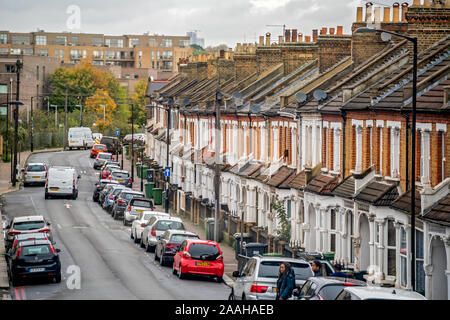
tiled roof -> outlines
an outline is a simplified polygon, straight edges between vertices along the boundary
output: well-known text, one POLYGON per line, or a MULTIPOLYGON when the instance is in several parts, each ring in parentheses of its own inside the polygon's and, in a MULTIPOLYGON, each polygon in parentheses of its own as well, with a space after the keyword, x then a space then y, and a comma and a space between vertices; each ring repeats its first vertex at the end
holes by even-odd
POLYGON ((288 184, 288 186, 293 188, 301 190, 306 186, 307 180, 305 170, 302 170, 300 173, 296 174, 296 175, 288 184))
POLYGON ((339 181, 338 177, 333 176, 322 173, 320 174, 319 174, 308 183, 304 190, 308 192, 310 192, 322 195, 331 195, 331 190, 335 188, 338 185, 339 181))
POLYGON ((338 185, 332 190, 332 194, 336 196, 338 196, 346 198, 353 198, 353 197, 355 193, 355 178, 351 175, 345 179, 338 185))
POLYGON ((280 186, 285 180, 291 176, 291 174, 295 172, 295 169, 289 168, 286 166, 282 166, 274 175, 273 174, 267 183, 267 184, 271 186, 276 187, 280 186))
POLYGON ((250 175, 259 169, 264 165, 260 163, 249 163, 249 165, 244 168, 241 168, 240 172, 239 170, 239 175, 246 177, 250 177, 250 175))
POLYGON ((450 226, 450 195, 447 195, 447 196, 437 203, 437 204, 430 208, 426 210, 426 212, 423 217, 426 220, 430 220, 430 221, 446 225, 446 226, 450 226))
POLYGON ((388 206, 398 197, 398 193, 396 185, 372 181, 362 189, 355 198, 357 200, 364 201, 376 206, 388 206))
MULTIPOLYGON (((409 190, 392 202, 391 207, 391 208, 410 214, 411 210, 411 191, 409 190)), ((421 212, 421 196, 418 190, 416 188, 415 197, 415 210, 416 214, 421 212)))
POLYGON ((295 169, 290 176, 282 183, 278 186, 278 188, 283 189, 288 189, 290 188, 289 185, 296 176, 297 176, 296 171, 295 169))

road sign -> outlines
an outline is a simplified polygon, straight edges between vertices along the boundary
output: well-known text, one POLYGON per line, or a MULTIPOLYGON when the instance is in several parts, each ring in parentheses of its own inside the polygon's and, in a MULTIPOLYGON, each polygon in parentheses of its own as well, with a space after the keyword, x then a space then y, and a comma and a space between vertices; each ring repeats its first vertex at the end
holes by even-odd
POLYGON ((116 136, 119 136, 120 135, 120 131, 118 128, 116 131, 116 136))
POLYGON ((166 167, 164 173, 165 177, 170 177, 171 173, 171 169, 170 167, 166 167))

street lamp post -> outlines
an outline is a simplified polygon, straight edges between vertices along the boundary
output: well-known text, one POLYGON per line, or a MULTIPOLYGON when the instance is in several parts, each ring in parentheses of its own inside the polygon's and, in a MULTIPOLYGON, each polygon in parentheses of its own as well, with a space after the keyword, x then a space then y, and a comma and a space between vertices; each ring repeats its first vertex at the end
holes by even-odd
POLYGON ((416 114, 417 80, 417 37, 411 37, 401 34, 389 31, 364 27, 356 29, 354 33, 374 33, 372 32, 383 33, 398 36, 412 42, 413 46, 413 53, 412 98, 412 114, 411 137, 412 142, 411 155, 411 201, 410 205, 411 215, 411 250, 410 254, 411 260, 411 282, 412 290, 415 291, 416 287, 415 275, 416 271, 416 254, 415 231, 415 217, 416 213, 415 202, 415 173, 416 167, 415 162, 416 156, 415 151, 416 153, 416 114))
POLYGON ((18 137, 18 122, 19 124, 18 113, 19 115, 18 107, 24 105, 23 102, 19 101, 10 101, 10 104, 14 106, 14 155, 13 166, 12 185, 15 187, 17 180, 17 157, 18 149, 17 151, 18 137))
POLYGON ((56 105, 50 105, 49 107, 55 108, 55 128, 57 128, 57 121, 58 123, 57 118, 57 110, 58 106, 56 105))

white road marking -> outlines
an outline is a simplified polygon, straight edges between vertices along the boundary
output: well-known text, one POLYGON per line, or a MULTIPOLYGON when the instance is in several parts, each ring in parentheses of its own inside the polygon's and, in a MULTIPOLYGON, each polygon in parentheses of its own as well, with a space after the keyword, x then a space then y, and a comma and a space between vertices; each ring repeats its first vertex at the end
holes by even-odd
POLYGON ((58 229, 62 229, 61 225, 59 224, 57 224, 58 229))

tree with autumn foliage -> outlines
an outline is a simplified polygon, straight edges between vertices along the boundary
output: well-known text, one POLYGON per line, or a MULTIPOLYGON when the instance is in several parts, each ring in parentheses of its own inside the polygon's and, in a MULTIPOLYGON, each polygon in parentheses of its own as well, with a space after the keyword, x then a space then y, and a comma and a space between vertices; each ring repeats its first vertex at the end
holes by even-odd
POLYGON ((131 95, 131 100, 133 101, 134 105, 134 122, 139 126, 143 126, 146 122, 145 97, 147 86, 147 80, 145 79, 140 79, 136 84, 133 92, 131 95))
POLYGON ((109 95, 108 91, 101 89, 97 89, 93 96, 86 98, 86 111, 95 115, 95 127, 98 128, 98 131, 103 132, 113 124, 113 119, 116 112, 117 106, 113 99, 109 95))

